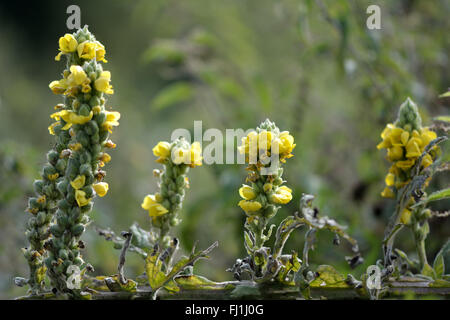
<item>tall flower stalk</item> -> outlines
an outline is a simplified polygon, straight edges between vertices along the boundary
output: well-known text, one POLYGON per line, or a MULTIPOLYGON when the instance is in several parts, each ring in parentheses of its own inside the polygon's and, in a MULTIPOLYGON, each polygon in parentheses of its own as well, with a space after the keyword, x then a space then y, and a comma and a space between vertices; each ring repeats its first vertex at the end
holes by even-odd
POLYGON ((400 107, 398 117, 395 123, 387 125, 381 135, 382 141, 376 148, 381 149, 387 149, 387 158, 392 164, 385 179, 385 187, 381 194, 383 197, 397 199, 396 208, 394 214, 386 231, 384 242, 384 263, 386 267, 392 264, 393 252, 393 245, 396 234, 403 226, 409 227, 413 233, 419 260, 418 269, 423 273, 431 269, 426 257, 425 246, 425 240, 429 231, 428 220, 431 215, 424 205, 416 206, 417 201, 423 196, 431 178, 431 174, 426 172, 435 160, 440 150, 436 143, 437 134, 427 127, 423 127, 421 118, 416 105, 409 97, 400 107))
POLYGON ((142 202, 141 207, 149 212, 153 227, 159 229, 158 244, 161 248, 165 248, 169 246, 170 242, 168 235, 170 228, 177 225, 180 221, 178 214, 182 207, 186 189, 189 188, 189 181, 187 175, 189 168, 193 168, 202 165, 201 147, 198 142, 190 143, 184 139, 178 139, 170 143, 165 141, 159 142, 152 150, 154 155, 158 157, 157 162, 163 164, 164 168, 163 171, 155 170, 154 173, 160 179, 159 184, 160 191, 154 194, 147 195, 142 202))
POLYGON ((282 177, 283 169, 279 164, 284 162, 289 158, 293 156, 291 152, 295 148, 294 139, 287 131, 280 132, 279 128, 274 123, 267 119, 256 128, 256 131, 251 131, 247 136, 242 139, 242 144, 239 148, 239 152, 245 155, 249 164, 247 168, 248 174, 246 181, 249 184, 243 184, 239 191, 242 200, 238 204, 244 211, 247 216, 245 226, 245 243, 248 254, 252 257, 256 277, 261 276, 263 260, 260 255, 265 255, 261 251, 265 242, 270 238, 274 225, 272 225, 266 233, 267 226, 271 218, 277 214, 281 204, 286 204, 292 200, 292 189, 282 184, 285 182, 282 177), (267 169, 274 166, 278 169, 271 172, 267 169))
POLYGON ((102 197, 107 193, 109 185, 103 179, 106 173, 102 170, 103 166, 111 160, 110 155, 104 151, 108 148, 115 148, 115 144, 108 139, 113 127, 118 125, 120 112, 106 111, 104 94, 112 94, 113 90, 110 81, 111 75, 109 71, 104 71, 100 61, 105 62, 105 48, 85 27, 72 34, 67 34, 59 39, 59 48, 60 52, 55 58, 58 62, 63 55, 67 58, 67 64, 62 79, 51 82, 49 86, 54 93, 63 95, 65 104, 50 116, 56 121, 50 126, 49 130, 54 133, 65 132, 69 134, 68 148, 61 152, 68 157, 64 177, 57 182, 56 187, 61 197, 57 204, 54 224, 50 228, 52 237, 47 244, 49 254, 45 261, 52 284, 59 293, 66 293, 73 297, 80 297, 81 289, 75 284, 68 281, 75 267, 80 270, 79 276, 85 273, 87 265, 83 260, 80 252, 85 246, 80 238, 90 220, 88 214, 91 210, 93 205, 92 200, 97 195, 102 197))

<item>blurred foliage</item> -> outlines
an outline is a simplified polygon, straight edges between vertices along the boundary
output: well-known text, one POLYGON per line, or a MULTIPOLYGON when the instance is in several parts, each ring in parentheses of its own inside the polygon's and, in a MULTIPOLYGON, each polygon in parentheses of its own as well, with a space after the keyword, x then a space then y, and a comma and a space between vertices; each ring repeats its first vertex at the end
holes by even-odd
MULTIPOLYGON (((159 140, 167 140, 175 128, 193 129, 193 120, 203 120, 203 129, 252 128, 267 117, 289 130, 296 140, 295 157, 286 164, 285 178, 293 188, 294 200, 276 216, 277 223, 296 210, 302 192, 316 195, 316 204, 323 212, 350 226, 348 232, 357 238, 366 262, 354 271, 360 274, 381 256, 380 244, 387 219, 393 209, 393 203, 380 197, 387 163, 375 148, 384 125, 394 119, 399 105, 410 95, 423 111, 424 124, 430 124, 432 116, 447 115, 450 98, 438 98, 450 84, 449 61, 450 43, 448 39, 450 3, 446 1, 318 0, 178 1, 172 0, 136 1, 83 1, 33 2, 26 6, 13 2, 2 2, 0 9, 0 214, 1 223, 0 298, 15 297, 22 289, 13 288, 12 277, 26 274, 26 265, 19 248, 25 245, 24 228, 26 199, 52 141, 47 131, 49 116, 58 100, 48 88, 48 82, 58 78, 63 67, 53 59, 57 52, 57 39, 66 32, 67 5, 76 3, 81 7, 82 19, 105 45, 115 91, 109 103, 122 114, 121 125, 112 137, 118 145, 108 171, 109 195, 96 201, 93 217, 94 225, 111 228, 117 232, 128 229, 135 220, 144 228, 150 227, 147 213, 140 208, 142 197, 156 190, 152 169, 158 167, 150 150, 159 140), (366 29, 366 8, 371 4, 379 4, 382 12, 382 30, 366 29)), ((212 252, 210 261, 198 263, 197 272, 217 281, 231 279, 233 275, 224 271, 239 257, 244 256, 243 229, 245 216, 237 205, 239 200, 238 189, 245 174, 243 165, 206 165, 192 173, 181 224, 176 231, 187 253, 198 238, 200 247, 205 247, 217 239, 220 246, 212 252)), ((84 236, 88 246, 85 252, 86 259, 96 267, 96 274, 114 274, 117 267, 119 253, 92 228, 84 236)), ((313 264, 334 264, 341 273, 350 271, 343 257, 347 248, 334 248, 332 235, 321 234, 310 259, 313 264)), ((427 245, 433 258, 448 237, 449 222, 437 219, 431 222, 431 233, 427 245)), ((129 253, 126 274, 135 275, 143 272, 141 257, 129 253)), ((398 247, 408 252, 413 250, 412 236, 406 233, 399 236, 398 247)), ((285 250, 302 248, 303 240, 301 234, 294 233, 285 250)), ((440 174, 430 186, 431 191, 448 183, 448 174, 440 174)), ((448 209, 448 202, 440 201, 438 210, 448 209)))

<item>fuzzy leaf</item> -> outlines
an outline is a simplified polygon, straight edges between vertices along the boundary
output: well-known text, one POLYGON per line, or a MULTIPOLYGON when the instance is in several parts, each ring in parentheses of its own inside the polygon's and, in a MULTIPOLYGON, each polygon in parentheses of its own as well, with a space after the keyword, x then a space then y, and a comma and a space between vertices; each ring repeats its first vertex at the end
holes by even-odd
POLYGON ((445 265, 444 258, 446 255, 450 250, 450 238, 443 246, 436 256, 433 264, 433 268, 436 274, 437 279, 438 278, 442 278, 444 274, 445 270, 445 265))
POLYGON ((327 286, 325 287, 342 288, 348 288, 348 284, 345 282, 346 278, 341 274, 333 267, 329 265, 320 265, 317 270, 319 276, 315 280, 311 282, 310 287, 322 287, 327 286))
POLYGON ((434 192, 427 197, 427 198, 420 201, 412 206, 413 207, 417 207, 433 201, 441 200, 450 198, 450 188, 448 188, 434 192))
POLYGON ((196 275, 190 275, 188 276, 178 276, 174 279, 177 285, 182 288, 185 289, 204 289, 208 290, 223 289, 224 286, 220 283, 215 282, 208 279, 204 277, 196 275))
POLYGON ((149 283, 149 284, 154 291, 155 291, 163 285, 166 280, 166 275, 161 271, 162 267, 162 262, 159 258, 159 255, 155 254, 151 255, 146 258, 146 270, 149 283))

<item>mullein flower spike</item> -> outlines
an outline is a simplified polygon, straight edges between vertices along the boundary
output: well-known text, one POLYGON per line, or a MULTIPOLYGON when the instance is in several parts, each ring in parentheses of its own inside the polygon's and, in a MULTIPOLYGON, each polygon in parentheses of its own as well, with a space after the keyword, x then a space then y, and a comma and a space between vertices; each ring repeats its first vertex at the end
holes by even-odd
MULTIPOLYGON (((388 173, 385 178, 385 187, 381 194, 384 198, 396 198, 399 190, 410 182, 413 174, 412 169, 415 165, 429 143, 433 140, 437 138, 437 134, 426 127, 422 127, 422 121, 416 105, 409 97, 401 106, 399 112, 397 122, 388 124, 381 134, 382 142, 377 145, 377 149, 387 149, 387 160, 392 163, 388 173)), ((426 168, 432 164, 436 158, 440 150, 438 146, 434 146, 422 159, 421 164, 421 168, 426 168)), ((411 211, 408 206, 402 213, 401 218, 402 224, 408 224, 411 216, 411 211)), ((411 196, 410 205, 414 204, 414 200, 411 196)), ((429 179, 425 185, 429 183, 429 179)))
POLYGON ((243 210, 247 216, 246 223, 246 227, 252 234, 255 240, 256 249, 260 249, 264 243, 270 236, 270 229, 268 235, 264 235, 268 220, 276 214, 281 204, 288 204, 292 199, 292 190, 286 186, 282 185, 284 182, 282 178, 283 169, 279 167, 275 174, 265 175, 262 174, 261 169, 272 164, 265 161, 270 158, 273 152, 277 153, 279 161, 284 164, 287 158, 293 157, 292 152, 295 147, 293 136, 287 131, 280 132, 279 128, 272 122, 267 119, 257 128, 242 139, 242 144, 238 149, 241 154, 245 154, 247 160, 256 159, 255 163, 250 162, 246 182, 239 190, 239 194, 242 199, 238 204, 243 210))
POLYGON ((106 173, 99 169, 110 161, 111 157, 104 149, 116 147, 112 141, 108 139, 113 127, 118 126, 119 112, 105 110, 105 99, 104 94, 112 94, 113 90, 110 84, 111 76, 110 72, 104 71, 100 61, 105 62, 105 48, 86 27, 72 34, 67 34, 59 39, 59 53, 55 58, 58 62, 63 54, 67 59, 67 67, 63 74, 63 79, 51 82, 49 86, 54 93, 63 95, 64 103, 57 111, 50 116, 56 121, 48 128, 51 135, 62 131, 70 137, 65 152, 68 158, 63 178, 58 180, 56 187, 61 196, 57 204, 56 219, 54 224, 50 227, 50 231, 53 236, 48 245, 50 252, 45 262, 53 286, 61 293, 67 293, 73 297, 81 297, 81 289, 68 287, 68 266, 77 266, 83 274, 87 265, 83 260, 80 251, 79 239, 89 221, 88 213, 92 210, 92 200, 97 195, 101 197, 105 196, 109 188, 108 184, 102 181, 106 173))
POLYGON ((166 236, 171 226, 177 225, 180 221, 177 216, 181 209, 185 194, 185 190, 189 187, 189 181, 187 175, 189 168, 193 168, 202 165, 201 147, 198 142, 190 143, 184 139, 177 139, 171 143, 163 141, 159 142, 152 150, 154 154, 158 158, 156 162, 163 164, 165 169, 161 172, 158 171, 157 175, 160 179, 160 192, 153 194, 147 195, 142 202, 141 207, 148 211, 154 227, 160 229, 159 241, 159 245, 163 247, 167 247, 170 239, 166 236))

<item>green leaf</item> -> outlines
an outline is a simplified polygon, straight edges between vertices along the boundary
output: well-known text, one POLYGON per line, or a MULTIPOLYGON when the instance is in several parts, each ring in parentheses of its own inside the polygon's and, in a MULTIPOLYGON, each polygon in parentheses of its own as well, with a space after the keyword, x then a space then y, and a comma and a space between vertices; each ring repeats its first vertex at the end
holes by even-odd
POLYGON ((435 121, 440 121, 450 123, 450 116, 439 116, 432 119, 435 121))
POLYGON ((180 103, 185 102, 191 99, 193 95, 193 89, 191 84, 186 82, 178 82, 173 84, 169 85, 161 90, 152 101, 151 104, 153 108, 158 110, 166 108, 180 103))
POLYGON ((439 96, 440 98, 449 97, 450 97, 450 91, 447 92, 440 95, 439 96))
POLYGON ((444 274, 445 270, 445 265, 444 258, 446 254, 450 251, 450 238, 443 246, 436 256, 433 264, 433 268, 436 274, 436 278, 442 278, 444 274))
POLYGON ((189 257, 181 257, 174 265, 166 274, 161 271, 162 263, 160 259, 158 254, 153 254, 147 257, 146 262, 146 267, 148 279, 153 292, 157 292, 161 287, 169 286, 169 290, 175 290, 176 283, 170 284, 169 282, 173 281, 176 276, 186 267, 190 265, 194 265, 197 260, 208 257, 207 254, 209 254, 214 248, 218 246, 218 242, 217 241, 206 249, 198 252, 194 252, 195 248, 194 245, 193 251, 189 257))
POLYGON ((174 280, 170 280, 164 285, 164 289, 172 293, 175 293, 180 291, 180 289, 177 284, 174 280))
POLYGON ((248 232, 244 231, 245 246, 246 250, 249 255, 253 252, 253 243, 248 232))
POLYGON ((341 274, 333 267, 329 265, 320 265, 317 270, 319 276, 315 280, 311 282, 310 287, 325 287, 342 288, 346 288, 350 286, 345 282, 346 278, 341 274))
POLYGON ((273 255, 275 258, 281 254, 283 250, 285 243, 289 237, 292 231, 299 227, 304 225, 304 223, 297 220, 293 216, 289 216, 281 222, 277 230, 276 234, 276 238, 274 246, 274 255, 273 255))
POLYGON ((427 198, 420 201, 412 206, 412 208, 420 206, 428 203, 434 201, 446 199, 450 198, 450 188, 448 188, 434 192, 427 197, 427 198))
POLYGON ((122 291, 131 292, 136 292, 137 288, 137 283, 131 279, 127 279, 125 284, 122 284, 119 280, 118 276, 117 274, 109 277, 104 277, 104 281, 106 285, 111 292, 118 292, 122 291))
POLYGON ((155 253, 156 254, 150 255, 146 258, 146 270, 149 283, 149 284, 154 291, 155 291, 163 285, 166 280, 166 276, 165 276, 164 272, 161 271, 162 267, 162 262, 159 258, 159 255, 155 253))
POLYGON ((436 278, 436 274, 434 270, 429 264, 425 264, 422 269, 421 272, 421 274, 432 278, 434 279, 436 278))
MULTIPOLYGON (((204 277, 196 275, 191 275, 187 276, 178 276, 174 279, 177 285, 182 288, 185 289, 194 289, 215 290, 222 289, 224 288, 224 284, 212 281, 204 277)), ((225 285, 226 289, 227 285, 225 285)))

